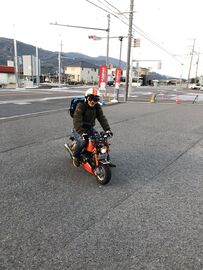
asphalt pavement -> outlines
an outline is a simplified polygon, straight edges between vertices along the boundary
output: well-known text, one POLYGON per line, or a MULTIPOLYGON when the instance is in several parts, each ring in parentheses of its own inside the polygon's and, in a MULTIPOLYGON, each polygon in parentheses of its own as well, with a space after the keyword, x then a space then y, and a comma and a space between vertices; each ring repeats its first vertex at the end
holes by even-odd
POLYGON ((104 111, 109 120, 114 136, 111 141, 111 157, 117 167, 112 169, 112 180, 107 186, 99 186, 95 178, 82 169, 73 167, 69 157, 63 145, 68 139, 72 125, 72 120, 62 108, 64 104, 58 104, 57 110, 41 114, 22 115, 17 118, 0 120, 0 156, 1 164, 0 187, 1 192, 0 269, 107 269, 166 269, 203 270, 203 123, 203 108, 201 104, 185 104, 139 103, 130 101, 113 106, 104 106, 104 111))

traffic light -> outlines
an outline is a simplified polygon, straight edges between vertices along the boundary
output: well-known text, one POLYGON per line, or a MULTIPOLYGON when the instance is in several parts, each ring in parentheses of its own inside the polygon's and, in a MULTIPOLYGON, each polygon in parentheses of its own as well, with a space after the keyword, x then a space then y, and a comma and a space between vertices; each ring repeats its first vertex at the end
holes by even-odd
POLYGON ((88 38, 91 39, 96 40, 97 38, 97 36, 95 35, 89 35, 88 38))
POLYGON ((134 39, 134 47, 140 47, 140 39, 138 38, 136 39, 134 39))
POLYGON ((88 38, 90 39, 97 40, 101 40, 102 38, 95 35, 89 35, 88 38))

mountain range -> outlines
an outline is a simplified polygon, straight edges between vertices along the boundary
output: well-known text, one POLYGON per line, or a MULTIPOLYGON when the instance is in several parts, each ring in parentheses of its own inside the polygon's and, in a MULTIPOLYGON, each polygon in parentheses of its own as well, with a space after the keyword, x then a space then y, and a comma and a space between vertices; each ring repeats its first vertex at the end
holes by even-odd
MULTIPOLYGON (((55 73, 58 69, 58 52, 54 51, 45 50, 41 48, 38 48, 38 56, 41 62, 41 70, 42 74, 55 73)), ((66 66, 71 63, 77 61, 86 61, 90 63, 94 64, 98 66, 106 64, 106 56, 91 57, 80 53, 72 52, 63 52, 61 55, 62 66, 66 66)), ((7 60, 14 60, 14 40, 2 37, 0 37, 0 65, 7 65, 7 60)), ((36 55, 36 47, 16 40, 17 48, 17 56, 28 55, 36 55)), ((155 79, 166 79, 170 76, 161 75, 155 72, 151 72, 148 74, 155 79)), ((118 66, 119 62, 119 59, 109 57, 109 62, 114 66, 118 66)), ((127 63, 121 60, 121 68, 125 68, 127 63)))

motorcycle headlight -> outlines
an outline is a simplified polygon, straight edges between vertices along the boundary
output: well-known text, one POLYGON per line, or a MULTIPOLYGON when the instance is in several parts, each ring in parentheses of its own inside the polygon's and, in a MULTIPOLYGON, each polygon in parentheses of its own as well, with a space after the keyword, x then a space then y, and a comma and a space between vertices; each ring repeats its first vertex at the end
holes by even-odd
POLYGON ((105 146, 103 146, 100 150, 101 153, 103 154, 107 152, 107 147, 105 146))

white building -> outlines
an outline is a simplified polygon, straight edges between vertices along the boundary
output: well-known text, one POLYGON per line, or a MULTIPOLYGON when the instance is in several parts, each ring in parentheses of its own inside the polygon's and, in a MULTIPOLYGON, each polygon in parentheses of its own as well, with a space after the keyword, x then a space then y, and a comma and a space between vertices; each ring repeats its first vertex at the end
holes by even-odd
MULTIPOLYGON (((35 77, 37 72, 36 63, 36 57, 32 55, 24 55, 22 56, 23 60, 23 72, 24 76, 35 77)), ((40 62, 40 60, 38 60, 38 75, 41 75, 40 62)))
POLYGON ((71 79, 71 81, 76 82, 93 83, 97 83, 98 81, 99 67, 93 64, 89 63, 85 61, 79 61, 71 63, 68 66, 64 67, 64 73, 68 75, 71 79))

